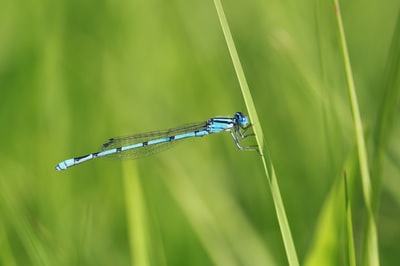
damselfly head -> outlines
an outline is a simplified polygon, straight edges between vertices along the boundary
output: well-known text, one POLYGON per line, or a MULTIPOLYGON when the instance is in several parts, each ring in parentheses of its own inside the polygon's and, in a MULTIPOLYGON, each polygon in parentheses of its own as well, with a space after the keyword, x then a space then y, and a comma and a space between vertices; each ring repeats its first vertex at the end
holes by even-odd
POLYGON ((248 117, 241 112, 236 112, 234 118, 236 122, 236 123, 242 127, 244 127, 248 125, 249 124, 249 120, 248 117))

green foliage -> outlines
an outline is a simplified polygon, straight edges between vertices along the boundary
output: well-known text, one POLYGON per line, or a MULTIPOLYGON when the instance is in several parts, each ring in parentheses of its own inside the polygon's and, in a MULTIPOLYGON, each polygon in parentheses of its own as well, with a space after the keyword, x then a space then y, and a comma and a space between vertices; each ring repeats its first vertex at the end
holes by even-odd
MULTIPOLYGON (((95 151, 109 137, 173 127, 186 123, 200 121, 216 115, 232 115, 237 111, 248 113, 213 1, 37 1, 8 0, 0 2, 0 135, 2 142, 0 153, 0 265, 287 265, 289 259, 274 203, 276 196, 268 183, 260 157, 256 152, 238 152, 228 133, 185 141, 170 151, 137 161, 97 160, 57 173, 53 167, 61 160, 95 151)), ((254 103, 250 115, 259 130, 276 173, 281 198, 290 228, 293 244, 301 265, 362 265, 368 263, 366 255, 367 221, 371 217, 366 208, 360 174, 356 140, 333 2, 326 1, 251 1, 223 1, 223 7, 254 103), (347 190, 342 174, 347 173, 347 190)), ((392 265, 400 260, 398 252, 400 189, 399 97, 400 35, 399 3, 395 1, 378 2, 341 2, 343 25, 357 97, 371 183, 370 207, 376 222, 379 257, 381 265, 392 265)))

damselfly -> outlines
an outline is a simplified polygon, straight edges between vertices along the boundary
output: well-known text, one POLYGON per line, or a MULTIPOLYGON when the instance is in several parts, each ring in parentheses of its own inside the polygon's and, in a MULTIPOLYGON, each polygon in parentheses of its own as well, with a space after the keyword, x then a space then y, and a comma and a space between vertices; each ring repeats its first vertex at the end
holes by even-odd
POLYGON ((241 146, 241 141, 250 136, 254 136, 254 134, 246 134, 246 131, 252 126, 247 116, 240 112, 236 112, 233 117, 213 117, 204 122, 200 122, 162 131, 157 131, 123 137, 111 138, 102 145, 101 151, 65 160, 56 166, 56 170, 60 171, 81 163, 97 158, 104 157, 115 157, 133 159, 141 158, 147 156, 160 152, 169 148, 174 144, 184 139, 194 137, 201 137, 215 133, 225 132, 226 131, 230 133, 237 147, 241 150, 257 150, 256 146, 241 146))

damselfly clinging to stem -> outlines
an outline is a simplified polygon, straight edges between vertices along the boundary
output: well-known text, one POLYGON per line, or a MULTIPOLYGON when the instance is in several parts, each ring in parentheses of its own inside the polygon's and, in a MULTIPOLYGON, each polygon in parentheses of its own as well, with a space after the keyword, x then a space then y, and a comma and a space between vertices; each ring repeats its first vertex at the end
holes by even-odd
POLYGON ((97 158, 104 157, 118 157, 122 158, 135 159, 151 155, 167 149, 180 140, 193 137, 201 137, 215 133, 225 132, 226 131, 230 133, 237 147, 241 150, 257 150, 257 146, 241 146, 241 141, 250 136, 254 136, 254 134, 246 134, 247 130, 252 126, 247 116, 240 112, 236 112, 233 117, 214 117, 202 122, 186 125, 179 127, 162 131, 156 131, 124 137, 110 138, 107 142, 102 145, 101 151, 65 160, 56 166, 56 170, 60 171, 81 163, 97 158))

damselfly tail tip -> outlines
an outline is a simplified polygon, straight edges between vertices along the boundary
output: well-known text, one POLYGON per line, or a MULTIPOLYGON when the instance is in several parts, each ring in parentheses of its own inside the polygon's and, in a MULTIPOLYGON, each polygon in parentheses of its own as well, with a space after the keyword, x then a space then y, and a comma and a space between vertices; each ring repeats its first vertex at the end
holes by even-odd
POLYGON ((66 162, 62 162, 58 164, 55 166, 55 169, 58 171, 66 170, 67 168, 66 164, 64 163, 66 162))

